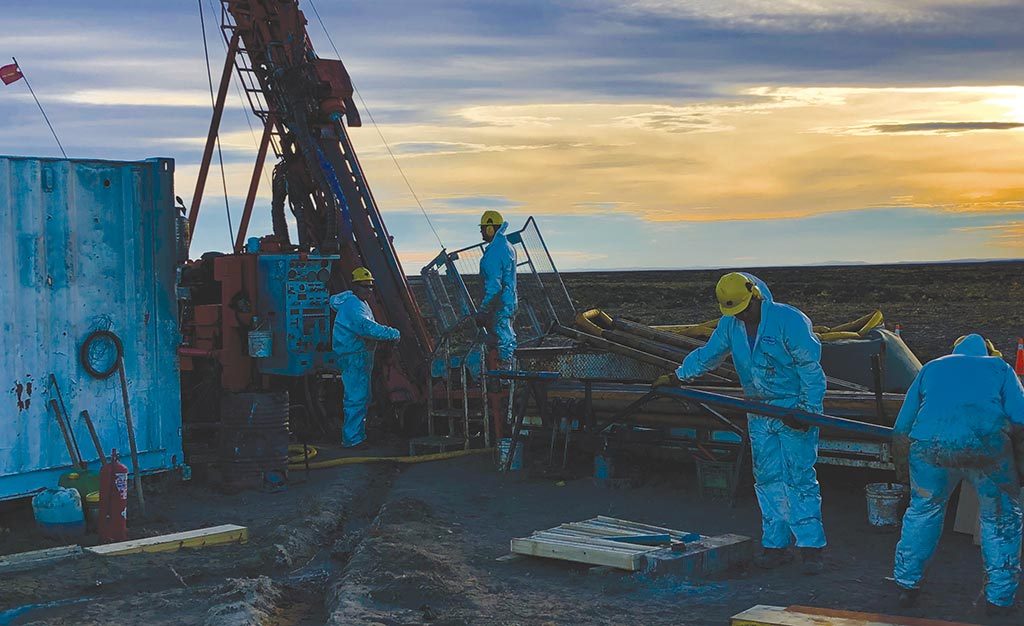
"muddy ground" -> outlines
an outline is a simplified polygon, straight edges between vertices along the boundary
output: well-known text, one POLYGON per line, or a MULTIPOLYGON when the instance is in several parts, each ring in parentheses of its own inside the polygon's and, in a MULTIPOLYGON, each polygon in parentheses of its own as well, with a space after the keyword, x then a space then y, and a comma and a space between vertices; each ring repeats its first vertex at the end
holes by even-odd
MULTIPOLYGON (((250 543, 175 553, 80 559, 32 571, 5 575, 0 588, 0 624, 255 624, 266 625, 375 624, 657 624, 726 625, 730 617, 756 604, 812 606, 927 617, 1003 626, 1022 623, 1021 615, 999 621, 986 619, 977 608, 982 581, 981 557, 968 536, 946 532, 930 571, 921 609, 898 610, 889 576, 896 535, 876 533, 867 525, 863 486, 886 476, 863 470, 824 468, 820 472, 829 544, 826 573, 816 578, 803 577, 795 565, 770 574, 746 568, 706 582, 592 571, 586 566, 528 558, 500 562, 512 537, 601 514, 707 534, 737 533, 759 538, 759 515, 748 476, 735 505, 699 499, 693 466, 631 459, 617 461, 620 469, 639 479, 632 488, 606 489, 590 479, 592 459, 580 452, 571 460, 569 475, 555 479, 525 472, 502 477, 487 455, 416 465, 366 465, 293 473, 287 491, 226 494, 197 482, 150 485, 147 519, 133 518, 131 536, 139 537, 229 523, 247 525, 250 543)), ((758 269, 779 300, 801 306, 817 323, 836 324, 881 307, 890 322, 901 321, 909 343, 924 361, 946 352, 949 342, 963 332, 980 331, 992 337, 1010 355, 1024 319, 1015 304, 1024 291, 1019 277, 1024 264, 758 269)), ((713 286, 721 271, 699 272, 640 272, 566 276, 570 291, 582 303, 652 323, 688 322, 714 317, 713 286)), ((60 545, 32 531, 31 513, 22 508, 0 513, 0 554, 60 545)), ((369 454, 400 454, 405 442, 392 439, 369 454)), ((324 446, 324 458, 342 453, 324 446)))
POLYGON ((873 532, 866 522, 863 485, 879 477, 869 472, 823 469, 824 516, 830 539, 826 573, 814 578, 802 576, 796 564, 770 574, 746 568, 707 582, 592 571, 586 566, 530 558, 496 561, 508 552, 509 539, 564 522, 608 515, 708 534, 737 533, 758 537, 759 516, 749 483, 736 504, 699 499, 692 467, 639 464, 632 469, 644 479, 632 488, 609 489, 595 485, 588 475, 589 459, 575 458, 575 478, 555 479, 496 473, 490 457, 482 456, 410 466, 357 466, 318 471, 310 484, 293 485, 286 493, 224 496, 198 485, 186 485, 149 501, 163 520, 143 527, 146 534, 168 524, 183 528, 222 523, 249 524, 250 543, 169 554, 85 559, 7 577, 0 591, 0 606, 5 610, 47 602, 79 600, 76 604, 30 610, 11 620, 0 614, 0 624, 275 624, 653 624, 726 625, 731 616, 756 604, 805 605, 1003 625, 1018 624, 1020 619, 986 620, 976 607, 982 578, 979 553, 969 536, 947 533, 930 571, 924 608, 908 611, 895 608, 895 592, 888 581, 896 535, 873 532))

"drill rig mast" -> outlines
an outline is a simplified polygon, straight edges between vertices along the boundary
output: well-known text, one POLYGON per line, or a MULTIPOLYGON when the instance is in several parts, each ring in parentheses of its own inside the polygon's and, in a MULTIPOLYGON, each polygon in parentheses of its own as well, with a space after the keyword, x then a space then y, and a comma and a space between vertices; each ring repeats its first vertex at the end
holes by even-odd
MULTIPOLYGON (((244 342, 228 337, 247 328, 246 308, 260 310, 249 302, 262 287, 273 289, 275 285, 254 278, 263 262, 246 258, 261 255, 244 254, 246 236, 267 152, 271 149, 280 161, 274 172, 273 235, 260 240, 259 252, 292 255, 301 260, 314 258, 331 267, 325 292, 334 293, 348 287, 354 267, 365 266, 373 273, 378 288, 371 306, 378 321, 399 328, 403 337, 397 349, 377 360, 386 381, 387 400, 396 403, 419 401, 428 392, 426 366, 433 344, 345 127, 361 126, 348 73, 340 60, 318 58, 306 30, 307 21, 296 0, 221 0, 221 26, 227 45, 227 54, 188 218, 190 233, 194 232, 232 74, 238 76, 252 111, 264 126, 233 251, 239 262, 221 258, 214 272, 223 286, 221 306, 234 309, 234 316, 224 314, 224 344, 220 352, 244 352, 244 342), (291 243, 284 215, 285 195, 297 223, 298 241, 291 243)), ((268 371, 238 355, 220 354, 225 389, 238 392, 268 371)), ((305 266, 290 261, 284 278, 293 279, 305 266)), ((312 349, 330 352, 329 325, 326 346, 322 341, 312 349)), ((305 322, 299 321, 288 332, 301 334, 305 322)))

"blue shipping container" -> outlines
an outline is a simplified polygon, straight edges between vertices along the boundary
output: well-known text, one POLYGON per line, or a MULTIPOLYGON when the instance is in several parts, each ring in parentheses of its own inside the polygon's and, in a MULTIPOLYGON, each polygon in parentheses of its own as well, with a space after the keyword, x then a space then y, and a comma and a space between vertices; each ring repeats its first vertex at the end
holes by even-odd
POLYGON ((116 447, 130 467, 129 448, 118 374, 99 380, 87 374, 80 360, 80 349, 87 336, 95 330, 110 330, 121 339, 142 472, 166 470, 182 463, 180 392, 177 351, 180 342, 175 295, 176 258, 173 159, 121 162, 0 156, 0 458, 0 499, 23 496, 41 488, 56 486, 59 476, 73 465, 58 423, 49 403, 56 396, 49 375, 56 377, 78 446, 91 468, 98 469, 97 454, 80 411, 88 409, 106 453, 116 447))

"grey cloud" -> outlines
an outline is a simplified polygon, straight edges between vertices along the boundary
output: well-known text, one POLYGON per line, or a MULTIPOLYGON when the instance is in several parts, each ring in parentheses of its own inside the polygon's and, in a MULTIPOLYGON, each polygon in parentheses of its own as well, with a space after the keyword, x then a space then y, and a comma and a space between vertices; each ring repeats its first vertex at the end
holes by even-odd
POLYGON ((1008 122, 925 122, 921 123, 883 124, 870 126, 872 130, 883 133, 957 133, 980 130, 1011 130, 1024 127, 1024 123, 1008 122))

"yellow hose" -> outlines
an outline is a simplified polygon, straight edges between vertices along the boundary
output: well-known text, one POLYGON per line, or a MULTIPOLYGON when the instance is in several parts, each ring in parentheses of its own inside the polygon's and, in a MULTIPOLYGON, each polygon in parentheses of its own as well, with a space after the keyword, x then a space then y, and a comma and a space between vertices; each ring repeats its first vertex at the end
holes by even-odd
MULTIPOLYGON (((817 325, 812 328, 821 341, 834 341, 861 338, 871 330, 882 325, 884 319, 881 311, 876 310, 853 321, 832 327, 817 325)), ((693 338, 708 339, 717 326, 719 320, 716 319, 698 324, 653 326, 656 329, 693 338)))
POLYGON ((602 337, 604 331, 611 328, 612 324, 612 319, 605 313, 598 309, 591 309, 577 315, 575 321, 578 328, 592 335, 602 337))
MULTIPOLYGON (((320 461, 308 464, 309 469, 321 469, 348 465, 385 462, 390 462, 410 464, 443 460, 484 453, 493 453, 493 448, 462 450, 424 455, 408 456, 358 457, 345 457, 320 461)), ((298 470, 306 468, 306 464, 302 462, 292 463, 290 455, 288 469, 298 470)))
POLYGON ((304 464, 306 459, 306 450, 308 450, 308 459, 314 459, 318 454, 318 449, 312 446, 304 446, 300 444, 289 444, 288 449, 288 464, 304 464))

